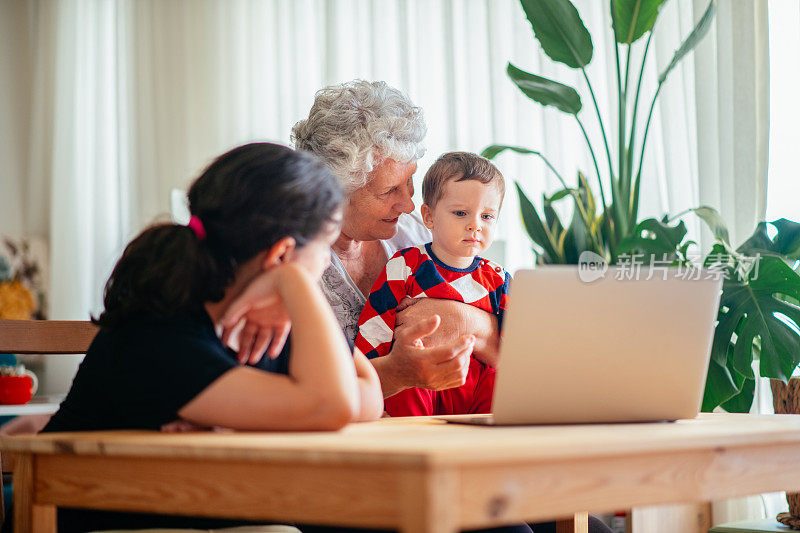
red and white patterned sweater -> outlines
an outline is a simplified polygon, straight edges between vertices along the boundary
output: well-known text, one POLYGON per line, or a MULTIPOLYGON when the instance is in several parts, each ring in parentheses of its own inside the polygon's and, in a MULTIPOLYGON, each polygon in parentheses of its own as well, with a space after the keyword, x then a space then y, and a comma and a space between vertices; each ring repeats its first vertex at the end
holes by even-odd
POLYGON ((390 351, 396 319, 396 309, 400 301, 407 296, 414 298, 428 297, 453 300, 463 302, 497 315, 502 326, 502 315, 507 305, 510 276, 503 268, 491 261, 476 256, 471 265, 464 269, 453 268, 441 262, 433 253, 429 243, 400 250, 390 259, 374 284, 359 319, 359 330, 354 346, 369 358, 384 356, 390 351))

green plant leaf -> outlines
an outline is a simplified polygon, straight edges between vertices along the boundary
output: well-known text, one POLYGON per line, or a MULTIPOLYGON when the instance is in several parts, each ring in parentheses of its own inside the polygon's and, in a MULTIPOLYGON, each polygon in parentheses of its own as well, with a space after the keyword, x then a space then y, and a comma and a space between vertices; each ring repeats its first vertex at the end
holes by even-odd
POLYGON ((635 223, 636 224, 638 218, 639 202, 640 180, 640 176, 638 173, 634 179, 632 189, 631 198, 630 213, 631 211, 630 219, 630 223, 632 227, 635 223))
POLYGON ((547 201, 553 203, 566 197, 572 195, 576 192, 576 189, 567 188, 558 191, 551 196, 547 201))
POLYGON ((710 28, 715 14, 715 1, 711 0, 706 10, 692 31, 676 51, 672 59, 666 68, 659 76, 659 84, 662 84, 668 75, 682 59, 686 55, 703 39, 710 28))
POLYGON ((753 234, 735 250, 739 253, 749 255, 755 255, 759 253, 765 253, 774 254, 773 243, 769 237, 767 231, 767 222, 759 222, 753 234))
POLYGON ((685 265, 693 265, 693 263, 688 257, 688 250, 690 246, 695 246, 698 244, 692 240, 687 240, 682 243, 678 248, 679 254, 682 259, 681 263, 685 265))
POLYGON ((596 229, 600 227, 601 221, 595 214, 595 200, 584 176, 578 172, 578 189, 563 189, 552 196, 551 201, 557 196, 561 198, 566 194, 570 195, 574 202, 574 207, 571 222, 565 233, 564 244, 564 261, 568 264, 577 264, 582 252, 588 250, 603 253, 602 237, 596 229), (596 243, 600 243, 599 251, 596 243))
POLYGON ((732 348, 729 346, 727 359, 721 362, 712 359, 709 365, 709 370, 703 402, 701 411, 711 411, 718 405, 730 412, 748 412, 753 401, 755 381, 751 379, 747 379, 733 368, 732 348))
POLYGON ((532 27, 536 38, 540 43, 544 51, 552 60, 563 63, 573 68, 585 67, 592 59, 593 49, 591 37, 573 4, 567 0, 521 0, 521 4, 526 16, 532 27))
POLYGON ((629 206, 628 207, 629 198, 624 197, 619 180, 612 175, 611 180, 612 202, 608 210, 610 219, 613 223, 618 232, 618 236, 621 242, 628 233, 630 226, 627 219, 629 206))
POLYGON ((730 245, 729 233, 725 223, 718 211, 710 206, 701 206, 690 210, 693 212, 702 220, 705 222, 716 239, 730 245))
POLYGON ((614 12, 615 28, 615 38, 618 43, 630 45, 641 37, 647 32, 652 30, 658 16, 661 7, 665 0, 611 0, 611 7, 614 12))
POLYGON ((797 261, 800 257, 800 224, 786 219, 779 219, 770 223, 777 231, 773 239, 769 237, 766 222, 760 222, 753 234, 736 250, 740 253, 750 255, 777 255, 789 260, 797 261))
POLYGON ((573 214, 565 241, 565 259, 568 264, 577 264, 581 253, 587 250, 597 251, 592 243, 594 217, 594 198, 580 172, 578 178, 579 186, 572 196, 574 201, 573 214), (583 215, 584 211, 590 220, 585 219, 583 215), (578 203, 582 206, 583 211, 579 208, 578 203))
POLYGON ((597 207, 595 198, 586 178, 579 170, 578 175, 579 190, 581 191, 581 200, 587 212, 591 217, 595 217, 597 207))
POLYGON ((546 224, 557 243, 565 231, 558 215, 552 205, 552 201, 543 194, 543 208, 546 224))
POLYGON ((580 254, 584 250, 589 249, 586 238, 585 225, 578 213, 574 213, 571 222, 564 235, 564 255, 566 264, 577 264, 579 260, 580 254))
POLYGON ((490 145, 483 150, 480 155, 489 159, 493 159, 502 152, 508 150, 523 154, 527 154, 540 155, 540 152, 521 147, 504 145, 490 145))
POLYGON ((729 399, 739 392, 739 388, 734 381, 730 370, 725 364, 721 364, 712 358, 710 362, 706 382, 704 395, 701 408, 702 412, 710 412, 716 407, 729 399))
MULTIPOLYGON (((733 345, 733 368, 743 376, 753 378, 752 363, 754 350, 760 340, 760 376, 786 381, 800 361, 800 307, 787 302, 777 295, 784 295, 800 299, 800 277, 780 257, 762 256, 743 279, 734 276, 724 281, 717 326, 712 347, 712 358, 717 362, 728 359, 729 349, 733 345), (736 332, 736 339, 731 338, 736 332)), ((730 268, 724 270, 730 273, 730 268)))
POLYGON ((783 218, 771 222, 778 231, 773 240, 773 246, 775 250, 782 255, 794 260, 800 259, 800 224, 783 218))
POLYGON ((728 412, 739 413, 748 413, 751 409, 754 398, 755 386, 755 380, 747 378, 740 387, 740 391, 728 400, 721 404, 721 407, 728 412))
POLYGON ((507 67, 507 74, 517 87, 529 98, 545 106, 553 106, 566 113, 576 115, 580 110, 582 106, 579 94, 571 87, 524 71, 509 63, 507 67))
POLYGON ((557 252, 557 243, 548 229, 544 224, 538 214, 534 206, 525 194, 518 183, 515 184, 518 194, 523 222, 526 230, 533 241, 540 246, 551 260, 556 261, 559 256, 557 252))
POLYGON ((619 243, 618 253, 641 253, 655 255, 673 255, 677 251, 687 232, 684 222, 680 220, 677 225, 673 226, 650 217, 638 224, 631 235, 619 243))

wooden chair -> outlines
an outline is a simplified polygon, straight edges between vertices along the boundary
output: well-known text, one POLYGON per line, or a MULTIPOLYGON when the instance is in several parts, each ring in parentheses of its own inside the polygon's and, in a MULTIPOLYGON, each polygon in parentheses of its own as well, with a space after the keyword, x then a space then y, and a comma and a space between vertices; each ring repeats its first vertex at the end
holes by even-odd
MULTIPOLYGON (((0 353, 57 355, 62 354, 85 354, 99 329, 89 321, 45 321, 23 320, 0 320, 0 353)), ((13 472, 13 461, 9 461, 7 457, 1 457, 2 472, 13 472)), ((2 478, 0 475, 0 526, 5 521, 2 491, 2 478)))
POLYGON ((47 321, 25 320, 0 320, 0 353, 29 354, 85 354, 98 330, 97 326, 87 321, 47 321))

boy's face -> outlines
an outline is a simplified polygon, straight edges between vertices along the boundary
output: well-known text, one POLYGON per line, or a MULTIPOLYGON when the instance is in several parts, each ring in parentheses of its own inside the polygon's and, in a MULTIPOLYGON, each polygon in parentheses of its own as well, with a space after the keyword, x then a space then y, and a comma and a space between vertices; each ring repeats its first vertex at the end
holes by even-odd
POLYGON ((496 228, 496 222, 502 199, 496 183, 485 184, 475 180, 460 181, 450 180, 444 184, 444 193, 439 201, 433 208, 423 204, 421 211, 425 225, 432 231, 434 252, 445 262, 461 269, 477 255, 483 252, 492 243, 496 228))

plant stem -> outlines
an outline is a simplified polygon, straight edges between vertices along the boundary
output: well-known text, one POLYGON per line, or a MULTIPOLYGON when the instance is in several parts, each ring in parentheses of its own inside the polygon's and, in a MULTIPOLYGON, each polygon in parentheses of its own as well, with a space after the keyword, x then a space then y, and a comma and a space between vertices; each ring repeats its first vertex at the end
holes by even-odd
MULTIPOLYGON (((640 93, 647 56, 654 31, 651 30, 647 39, 642 59, 633 106, 630 134, 628 142, 627 157, 627 168, 632 170, 633 164, 633 155, 635 139, 636 123, 640 93)), ((636 225, 635 217, 638 212, 638 206, 633 205, 634 201, 634 191, 630 190, 631 198, 630 202, 631 208, 631 225, 636 225)), ((637 173, 637 183, 640 178, 637 173)))
POLYGON ((631 56, 631 50, 632 44, 628 44, 627 47, 626 61, 625 72, 625 81, 624 85, 625 91, 624 91, 627 96, 628 92, 629 80, 629 75, 631 56))
POLYGON ((660 92, 663 82, 660 82, 657 87, 657 89, 653 97, 647 119, 642 142, 642 146, 638 168, 636 176, 638 180, 641 173, 644 157, 647 137, 653 113, 656 100, 660 92))
MULTIPOLYGON (((597 175, 598 183, 602 202, 605 210, 606 204, 607 206, 601 176, 599 169, 598 163, 596 159, 595 153, 592 146, 585 129, 581 121, 577 115, 573 115, 578 123, 588 147, 592 158, 597 175)), ((613 181, 613 176, 611 178, 613 181)))
POLYGON ((682 211, 673 216, 668 218, 667 223, 670 223, 679 218, 693 211, 693 208, 689 208, 682 211))
MULTIPOLYGON (((619 188, 623 198, 615 198, 616 203, 621 202, 626 195, 625 178, 625 170, 623 165, 624 155, 624 132, 625 130, 626 94, 623 90, 621 75, 621 67, 619 51, 619 45, 615 38, 614 42, 615 62, 618 93, 618 172, 619 188)), ((614 26, 617 24, 614 18, 614 26)), ((612 16, 614 12, 612 8, 612 16)), ((627 200, 625 205, 627 206, 627 200)))
POLYGON ((627 101, 630 76, 629 76, 631 57, 631 49, 632 45, 628 43, 626 53, 626 62, 624 74, 623 113, 626 120, 621 120, 621 131, 619 136, 620 142, 620 175, 624 176, 625 184, 624 190, 627 196, 626 201, 630 206, 629 196, 630 198, 631 178, 632 172, 629 165, 627 165, 627 146, 625 140, 625 131, 627 124, 627 101))
MULTIPOLYGON (((600 127, 603 138, 605 149, 607 156, 608 164, 610 175, 610 179, 614 180, 614 173, 608 140, 604 126, 604 123, 601 116, 594 91, 591 83, 586 72, 585 67, 580 68, 584 78, 588 86, 600 127)), ((598 180, 600 181, 601 178, 598 170, 598 180)), ((588 143, 588 136, 587 141, 588 143)))
POLYGON ((638 112, 638 106, 644 70, 653 32, 651 31, 646 42, 641 64, 633 106, 631 126, 629 140, 629 147, 628 156, 629 160, 628 164, 629 168, 632 167, 633 159, 633 147, 635 138, 636 124, 636 119, 638 112))
MULTIPOLYGON (((581 121, 576 114, 575 116, 591 154, 595 169, 597 173, 599 189, 604 213, 604 223, 609 223, 607 214, 611 207, 610 205, 606 203, 606 199, 600 173, 599 168, 594 151, 585 129, 581 121)), ((599 244, 599 240, 593 236, 593 238, 597 244, 598 248, 602 250, 602 246, 599 244)), ((587 231, 591 230, 587 221, 587 231)), ((613 188, 613 175, 611 178, 613 188)), ((613 249, 611 250, 612 256, 614 255, 613 249)))

